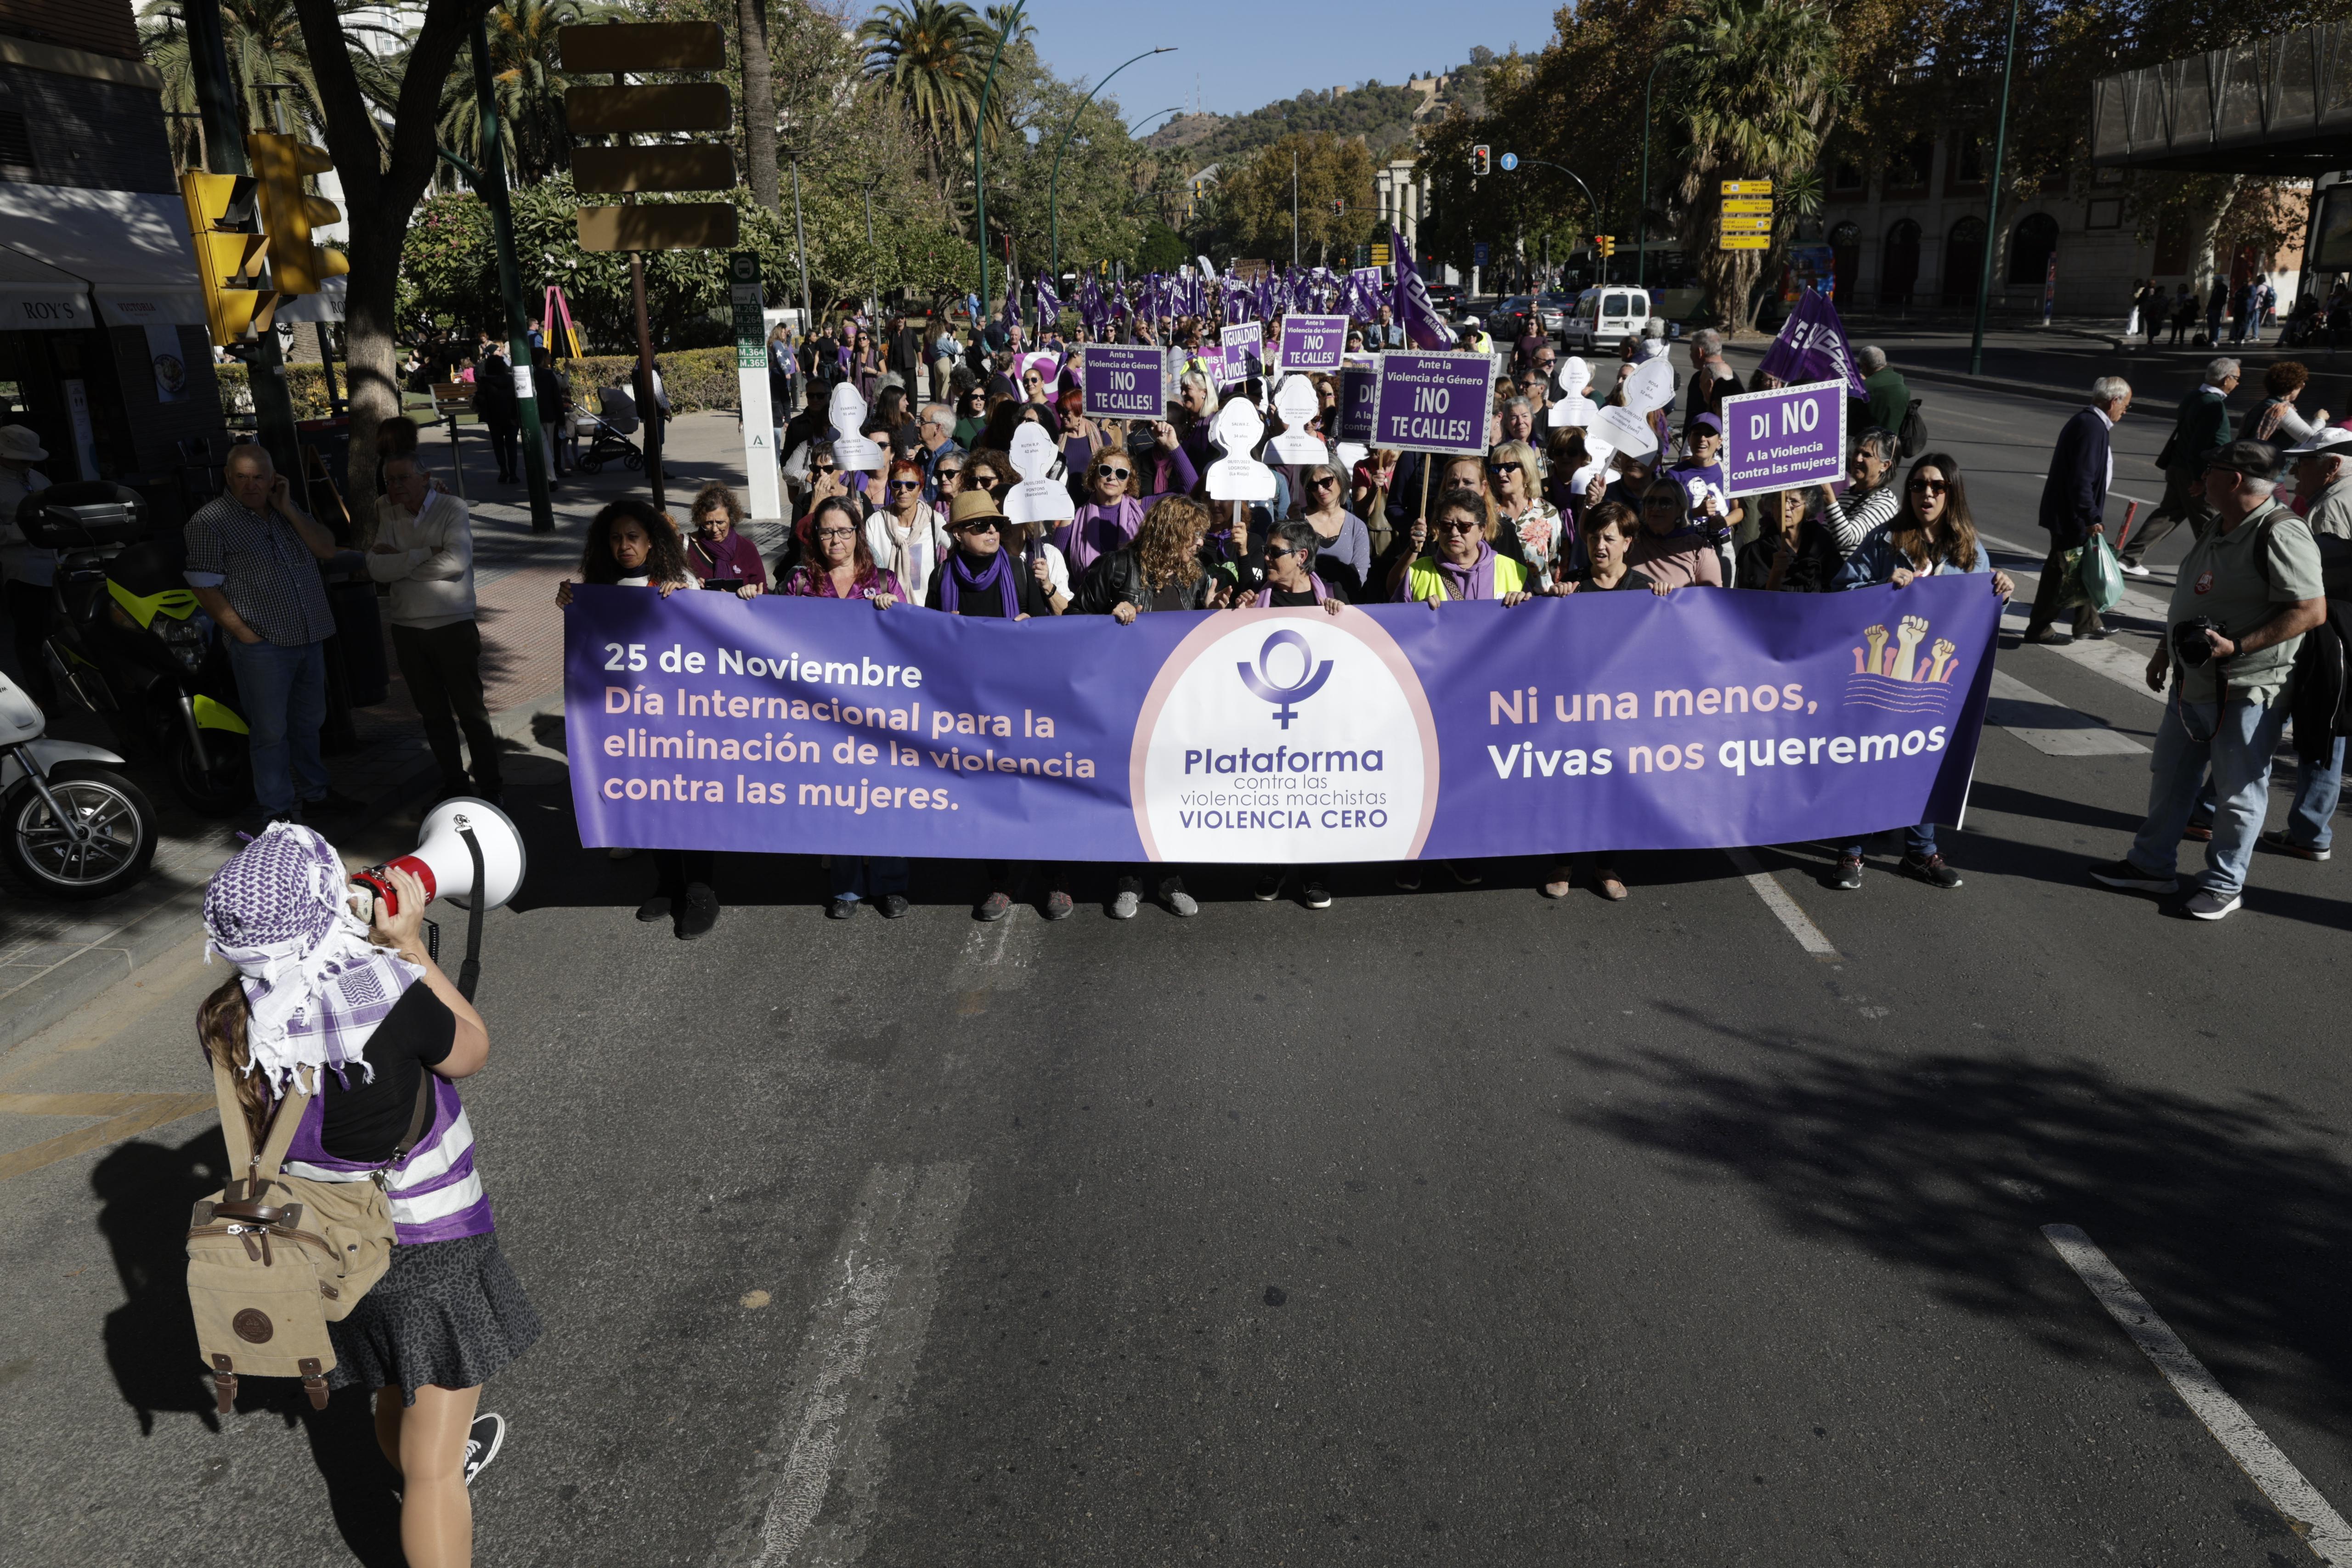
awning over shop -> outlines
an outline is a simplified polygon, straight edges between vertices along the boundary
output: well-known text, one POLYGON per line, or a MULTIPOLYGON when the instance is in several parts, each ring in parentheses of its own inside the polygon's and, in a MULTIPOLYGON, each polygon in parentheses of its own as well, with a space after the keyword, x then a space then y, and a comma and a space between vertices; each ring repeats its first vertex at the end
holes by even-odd
POLYGON ((73 325, 145 326, 169 324, 205 325, 205 316, 180 195, 0 182, 0 265, 22 258, 83 281, 96 304, 98 317, 73 325))
POLYGON ((86 283, 78 277, 53 268, 15 251, 0 248, 0 330, 72 330, 99 325, 86 283))

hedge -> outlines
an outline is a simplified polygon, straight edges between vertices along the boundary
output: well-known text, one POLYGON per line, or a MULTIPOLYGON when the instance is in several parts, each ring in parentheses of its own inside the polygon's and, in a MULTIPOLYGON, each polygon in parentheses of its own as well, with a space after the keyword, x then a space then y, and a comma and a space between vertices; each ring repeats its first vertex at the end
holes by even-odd
MULTIPOLYGON (((328 418, 331 412, 322 367, 315 362, 285 364, 284 369, 297 419, 328 418)), ((239 362, 215 366, 224 411, 234 413, 253 413, 248 368, 239 362)), ((340 391, 343 378, 339 374, 336 382, 340 391)))
MULTIPOLYGON (((736 349, 730 348, 667 351, 658 356, 673 413, 737 409, 740 400, 736 349)), ((609 386, 630 388, 634 378, 635 355, 587 356, 558 364, 571 376, 575 400, 593 406, 593 389, 609 386)), ((325 418, 331 413, 324 375, 317 363, 289 363, 284 367, 298 419, 325 418)), ((224 409, 233 413, 252 413, 247 368, 240 363, 215 367, 224 409)))

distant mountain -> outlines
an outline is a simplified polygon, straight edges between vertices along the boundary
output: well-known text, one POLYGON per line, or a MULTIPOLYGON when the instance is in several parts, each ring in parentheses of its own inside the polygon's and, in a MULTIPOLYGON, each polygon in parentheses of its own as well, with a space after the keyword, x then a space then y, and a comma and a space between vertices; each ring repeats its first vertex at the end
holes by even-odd
POLYGON ((1179 115, 1142 140, 1143 146, 1158 149, 1172 149, 1191 146, 1207 139, 1228 122, 1224 116, 1204 113, 1179 115))
POLYGON ((1144 140, 1147 146, 1184 150, 1186 161, 1197 168, 1215 162, 1230 165, 1292 131, 1321 131, 1362 138, 1376 157, 1411 153, 1415 124, 1444 116, 1460 72, 1412 78, 1407 86, 1385 85, 1374 79, 1357 87, 1305 90, 1294 98, 1233 117, 1204 113, 1178 117, 1144 140))

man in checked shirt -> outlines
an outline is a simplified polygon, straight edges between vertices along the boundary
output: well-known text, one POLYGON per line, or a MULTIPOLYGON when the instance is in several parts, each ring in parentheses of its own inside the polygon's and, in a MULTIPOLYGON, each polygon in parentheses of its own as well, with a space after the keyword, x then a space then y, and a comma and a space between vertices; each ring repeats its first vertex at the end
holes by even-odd
POLYGON ((257 801, 265 818, 300 822, 304 805, 318 807, 329 798, 328 777, 320 758, 320 736, 325 715, 324 640, 335 630, 318 562, 337 553, 333 535, 292 504, 289 486, 262 446, 240 444, 226 458, 226 492, 194 513, 184 526, 184 577, 207 612, 229 637, 228 648, 249 733, 249 752, 257 801))

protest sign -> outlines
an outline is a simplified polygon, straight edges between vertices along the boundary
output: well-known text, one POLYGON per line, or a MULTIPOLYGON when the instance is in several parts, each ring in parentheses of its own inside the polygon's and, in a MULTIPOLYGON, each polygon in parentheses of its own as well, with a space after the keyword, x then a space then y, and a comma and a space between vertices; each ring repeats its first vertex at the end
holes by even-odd
POLYGON ((1955 819, 1961 806, 1988 695, 2000 603, 1982 576, 1945 576, 1841 594, 1583 594, 1528 603, 1251 611, 1002 621, 818 600, 578 587, 566 615, 566 740, 583 845, 1061 861, 1313 863, 1857 840, 1880 830, 1955 819))
MULTIPOLYGON (((1589 427, 1610 450, 1625 453, 1633 457, 1645 456, 1656 451, 1658 446, 1656 433, 1648 421, 1621 404, 1597 407, 1589 427)), ((1587 436, 1588 449, 1594 444, 1592 436, 1587 436)))
POLYGON ((1342 366, 1339 378, 1339 394, 1335 438, 1342 442, 1370 444, 1372 439, 1380 372, 1378 360, 1368 362, 1350 362, 1342 366))
POLYGON ((1225 352, 1229 380, 1240 380, 1263 374, 1264 323, 1258 320, 1249 320, 1223 327, 1220 330, 1220 342, 1225 352))
POLYGON ((1289 374, 1282 381, 1273 401, 1275 413, 1283 428, 1267 448, 1280 461, 1290 464, 1328 462, 1329 455, 1324 441, 1306 429, 1318 413, 1319 404, 1313 383, 1304 374, 1289 374))
POLYGON ((1345 315, 1312 315, 1294 313, 1283 317, 1279 346, 1280 368, 1286 373, 1297 371, 1334 371, 1341 367, 1349 322, 1345 315))
POLYGON ((1041 423, 1024 423, 1019 426, 1010 444, 1008 455, 1022 481, 1010 488, 1004 501, 1005 515, 1010 521, 1025 524, 1067 520, 1075 516, 1074 503, 1066 484, 1049 476, 1059 454, 1056 444, 1041 423))
POLYGON ((1271 501, 1277 492, 1273 470, 1253 455, 1265 431, 1264 422, 1254 404, 1238 397, 1225 403, 1213 417, 1213 436, 1226 455, 1212 465, 1204 476, 1206 496, 1214 501, 1271 501))
POLYGON ((1097 343, 1086 345, 1083 354, 1084 412, 1089 418, 1154 419, 1164 417, 1169 401, 1165 381, 1167 360, 1162 350, 1155 345, 1119 345, 1097 343))
POLYGON ((1444 454, 1482 455, 1486 452, 1495 372, 1494 358, 1486 354, 1392 350, 1382 356, 1370 444, 1380 447, 1444 454))
POLYGON ((1727 397, 1722 405, 1725 442, 1721 460, 1727 494, 1733 497, 1832 482, 1841 477, 1844 467, 1847 401, 1842 382, 1826 381, 1727 397))

